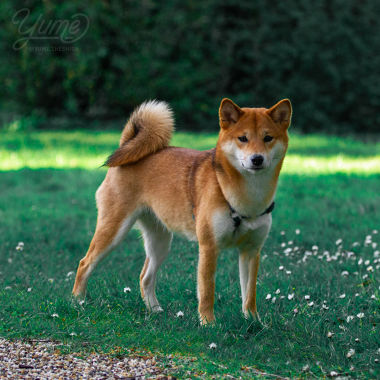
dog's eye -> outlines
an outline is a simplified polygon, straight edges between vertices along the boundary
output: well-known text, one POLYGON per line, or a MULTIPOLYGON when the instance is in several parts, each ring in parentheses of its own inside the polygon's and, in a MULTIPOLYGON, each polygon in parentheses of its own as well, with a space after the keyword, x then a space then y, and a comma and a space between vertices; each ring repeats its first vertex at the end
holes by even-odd
POLYGON ((267 134, 264 138, 264 142, 269 142, 273 140, 273 137, 268 135, 267 134))
POLYGON ((238 137, 239 141, 244 142, 248 142, 248 140, 246 136, 240 136, 238 137))

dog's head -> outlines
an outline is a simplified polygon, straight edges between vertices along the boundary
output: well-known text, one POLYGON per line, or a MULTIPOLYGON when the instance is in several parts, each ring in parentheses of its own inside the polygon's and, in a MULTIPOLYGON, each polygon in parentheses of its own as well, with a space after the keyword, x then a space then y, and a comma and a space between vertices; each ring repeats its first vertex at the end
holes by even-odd
POLYGON ((228 98, 222 100, 219 110, 219 118, 221 130, 219 136, 218 145, 232 165, 241 173, 255 173, 264 172, 269 168, 273 167, 284 158, 288 144, 288 137, 287 130, 290 124, 292 112, 291 102, 287 99, 282 100, 269 109, 263 108, 241 108, 228 98))

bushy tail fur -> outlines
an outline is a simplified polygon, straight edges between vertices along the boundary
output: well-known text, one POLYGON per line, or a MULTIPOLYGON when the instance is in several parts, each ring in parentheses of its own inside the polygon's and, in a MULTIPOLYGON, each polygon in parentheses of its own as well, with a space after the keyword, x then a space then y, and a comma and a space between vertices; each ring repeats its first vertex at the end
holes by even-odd
POLYGON ((119 166, 136 162, 144 157, 168 146, 174 129, 174 122, 173 113, 169 106, 166 102, 152 100, 143 103, 133 112, 122 133, 120 141, 120 146, 107 160, 105 165, 111 167, 119 166))

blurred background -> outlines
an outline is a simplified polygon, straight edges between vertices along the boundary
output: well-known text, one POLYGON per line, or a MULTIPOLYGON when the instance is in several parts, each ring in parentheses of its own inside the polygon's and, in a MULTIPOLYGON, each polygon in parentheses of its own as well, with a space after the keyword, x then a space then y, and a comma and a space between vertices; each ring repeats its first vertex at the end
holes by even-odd
POLYGON ((355 132, 370 134, 379 132, 380 114, 380 2, 375 0, 330 0, 269 2, 265 0, 220 1, 216 0, 189 1, 171 0, 157 2, 148 0, 110 1, 38 1, 2 0, 0 4, 1 26, 0 30, 1 124, 3 128, 26 129, 94 127, 111 128, 113 120, 125 119, 133 108, 144 100, 155 98, 168 101, 174 107, 179 129, 217 131, 217 108, 222 97, 229 97, 242 106, 270 106, 282 98, 289 97, 295 109, 293 122, 298 131, 343 134, 355 132))

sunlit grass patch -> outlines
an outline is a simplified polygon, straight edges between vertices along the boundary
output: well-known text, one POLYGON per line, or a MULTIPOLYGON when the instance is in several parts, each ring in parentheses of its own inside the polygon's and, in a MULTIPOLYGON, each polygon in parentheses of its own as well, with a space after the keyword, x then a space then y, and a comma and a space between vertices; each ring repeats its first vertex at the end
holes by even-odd
MULTIPOLYGON (((0 132, 0 170, 17 170, 23 168, 68 168, 97 169, 102 165, 109 154, 118 147, 120 132, 106 132, 81 130, 69 132, 0 132)), ((335 173, 370 174, 380 173, 380 143, 365 143, 348 138, 313 135, 309 136, 291 135, 290 145, 283 169, 283 173, 312 174, 331 174, 335 173)), ((214 147, 217 139, 217 133, 203 133, 177 132, 173 137, 172 145, 204 150, 214 147)))

